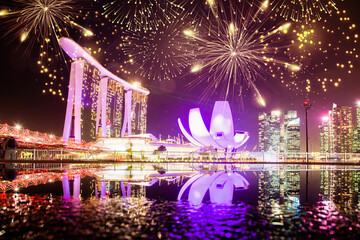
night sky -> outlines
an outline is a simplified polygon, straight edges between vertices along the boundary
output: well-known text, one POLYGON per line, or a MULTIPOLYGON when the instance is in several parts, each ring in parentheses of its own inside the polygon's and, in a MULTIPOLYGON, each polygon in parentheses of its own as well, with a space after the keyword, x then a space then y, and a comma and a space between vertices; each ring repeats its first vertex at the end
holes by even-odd
MULTIPOLYGON (((256 86, 266 102, 266 107, 259 106, 254 99, 254 90, 244 87, 241 98, 235 94, 229 97, 235 123, 235 129, 249 131, 250 138, 245 149, 252 150, 258 141, 258 127, 257 116, 260 111, 284 110, 297 110, 301 118, 302 151, 304 148, 305 127, 303 102, 307 99, 313 104, 309 112, 309 151, 319 151, 319 126, 321 119, 331 108, 333 102, 339 105, 355 106, 356 101, 360 98, 360 59, 353 56, 360 53, 359 43, 350 40, 338 42, 348 34, 352 37, 356 34, 360 34, 359 28, 360 24, 360 1, 352 0, 342 1, 335 1, 339 10, 346 10, 350 21, 340 22, 338 18, 321 12, 322 19, 313 24, 319 29, 323 26, 334 31, 330 34, 325 34, 320 30, 313 33, 313 41, 322 42, 322 47, 313 47, 309 46, 306 53, 293 51, 288 55, 291 62, 303 55, 300 64, 305 67, 293 76, 285 74, 281 76, 282 68, 276 70, 274 74, 265 66, 260 66, 256 71, 262 72, 263 79, 255 81, 256 86), (345 64, 345 69, 351 65, 351 74, 340 67, 336 68, 336 63, 345 64), (328 79, 342 79, 337 87, 328 79), (307 92, 306 78, 311 80, 311 90, 307 92), (333 54, 343 52, 352 48, 353 54, 333 54), (326 93, 322 88, 324 78, 327 78, 326 93), (348 32, 349 23, 356 25, 348 32), (336 51, 329 50, 339 47, 336 51)), ((80 25, 92 31, 96 35, 91 38, 86 38, 81 35, 81 29, 70 29, 68 35, 83 46, 103 49, 92 55, 112 72, 129 81, 137 80, 150 90, 148 106, 148 132, 158 136, 177 136, 180 132, 176 119, 180 117, 187 122, 189 108, 197 107, 201 108, 206 124, 209 124, 212 108, 215 101, 225 99, 220 90, 223 84, 216 88, 206 81, 201 81, 195 88, 189 88, 199 77, 189 74, 191 66, 187 66, 180 69, 170 66, 171 72, 162 70, 158 64, 150 71, 143 71, 153 63, 134 54, 138 48, 130 46, 127 36, 142 45, 141 37, 146 36, 154 50, 140 46, 156 53, 154 43, 159 42, 158 48, 160 48, 163 40, 156 34, 151 35, 150 31, 135 31, 132 26, 113 24, 101 14, 106 1, 81 1, 82 8, 76 8, 74 15, 81 15, 74 19, 80 25), (140 72, 139 65, 131 64, 128 55, 133 55, 134 61, 144 61, 140 72), (211 89, 211 93, 201 100, 205 89, 211 89), (123 73, 125 68, 129 73, 123 73), (177 74, 171 78, 171 73, 177 74)), ((1 49, 0 53, 1 65, 0 123, 19 124, 28 129, 51 133, 61 136, 65 115, 66 102, 67 92, 70 63, 54 57, 49 69, 58 69, 56 82, 40 72, 39 58, 40 44, 36 37, 33 45, 28 41, 20 44, 17 38, 12 39, 5 33, 13 27, 7 17, 2 15, 0 33, 4 37, 0 38, 1 49), (57 94, 53 95, 49 89, 52 81, 57 94)), ((179 49, 175 49, 174 64, 185 64, 179 49)), ((13 1, 0 1, 1 9, 15 9, 13 1)), ((303 19, 301 23, 294 23, 291 30, 309 26, 303 19)), ((285 21, 281 16, 277 16, 275 22, 293 22, 290 20, 285 21)), ((56 50, 50 48, 48 52, 55 55, 56 50)), ((197 14, 191 13, 190 17, 197 18, 197 14)), ((176 44, 183 46, 182 40, 176 44)), ((149 54, 150 59, 157 56, 149 54)), ((180 24, 187 27, 190 23, 180 24)), ((238 88, 238 84, 231 87, 238 88)), ((65 60, 70 59, 65 55, 65 60)), ((172 39, 175 43, 178 39, 172 39)))

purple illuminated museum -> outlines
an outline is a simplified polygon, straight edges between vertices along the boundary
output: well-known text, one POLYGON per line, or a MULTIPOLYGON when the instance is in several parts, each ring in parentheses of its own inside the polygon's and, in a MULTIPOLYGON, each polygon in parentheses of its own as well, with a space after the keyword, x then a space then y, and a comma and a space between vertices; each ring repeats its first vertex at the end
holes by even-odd
POLYGON ((198 147, 211 149, 213 148, 217 149, 234 150, 238 148, 244 144, 249 138, 248 132, 238 131, 234 131, 233 119, 229 104, 227 101, 216 101, 213 110, 210 125, 210 131, 208 131, 206 127, 200 112, 199 108, 190 109, 189 114, 189 126, 191 134, 185 129, 179 117, 178 122, 180 128, 182 132, 189 141, 198 147))

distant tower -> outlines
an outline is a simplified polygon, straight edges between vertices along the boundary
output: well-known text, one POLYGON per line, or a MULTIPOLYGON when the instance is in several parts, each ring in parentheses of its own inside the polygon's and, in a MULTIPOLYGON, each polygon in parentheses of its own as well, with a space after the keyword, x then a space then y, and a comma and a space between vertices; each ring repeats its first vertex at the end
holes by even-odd
POLYGON ((271 114, 269 120, 269 133, 270 137, 269 142, 269 147, 268 151, 273 152, 278 152, 280 149, 280 116, 281 112, 279 111, 271 111, 271 114))
POLYGON ((269 124, 267 116, 267 114, 263 112, 258 115, 259 131, 259 151, 268 151, 269 143, 269 135, 268 137, 269 129, 269 124))
POLYGON ((297 112, 294 110, 290 110, 285 112, 284 119, 283 123, 280 122, 281 116, 281 111, 273 111, 269 114, 263 113, 258 114, 259 131, 259 151, 272 152, 300 152, 300 120, 297 116, 297 112))
POLYGON ((330 143, 330 119, 328 116, 324 116, 322 119, 321 125, 319 126, 320 130, 320 152, 324 153, 328 152, 327 153, 331 152, 330 143))
POLYGON ((352 112, 352 108, 348 106, 338 106, 334 103, 332 113, 331 130, 334 137, 333 145, 334 149, 334 152, 339 153, 348 153, 352 152, 353 140, 353 135, 352 112))
POLYGON ((293 110, 289 110, 285 112, 284 119, 285 142, 286 147, 284 152, 300 152, 300 118, 297 117, 297 111, 293 110))
POLYGON ((356 104, 356 127, 354 128, 353 143, 353 152, 356 153, 360 153, 360 102, 359 100, 356 104))

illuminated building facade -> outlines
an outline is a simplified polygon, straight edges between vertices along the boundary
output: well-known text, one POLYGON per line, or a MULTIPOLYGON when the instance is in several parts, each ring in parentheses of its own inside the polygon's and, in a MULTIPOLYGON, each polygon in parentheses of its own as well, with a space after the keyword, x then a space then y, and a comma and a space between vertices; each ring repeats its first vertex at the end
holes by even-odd
POLYGON ((286 147, 285 152, 300 152, 300 118, 297 117, 297 111, 293 110, 290 110, 285 112, 284 117, 284 125, 285 139, 285 143, 286 147))
POLYGON ((101 136, 112 137, 121 137, 121 129, 124 117, 124 97, 125 91, 123 85, 116 81, 110 78, 102 78, 103 84, 107 84, 106 99, 106 108, 104 109, 106 116, 106 129, 105 133, 102 133, 101 136))
POLYGON ((356 128, 354 128, 353 143, 353 152, 356 153, 360 153, 360 102, 359 100, 356 104, 356 128))
POLYGON ((280 149, 280 111, 271 111, 271 113, 269 117, 269 146, 268 151, 273 152, 278 152, 280 149))
POLYGON ((60 45, 69 56, 74 60, 71 65, 68 97, 63 136, 64 140, 74 139, 75 142, 86 141, 95 141, 97 137, 120 137, 129 136, 133 134, 141 134, 146 133, 147 102, 149 91, 136 84, 131 84, 121 79, 107 70, 101 65, 84 49, 72 40, 67 38, 60 38, 60 45))
POLYGON ((137 92, 133 92, 132 100, 131 113, 132 113, 131 120, 132 133, 135 134, 142 134, 146 132, 146 122, 147 104, 147 100, 148 96, 144 94, 137 92))
POLYGON ((338 106, 334 103, 331 116, 331 131, 334 136, 333 141, 333 146, 334 152, 339 153, 348 153, 352 152, 353 133, 352 114, 352 108, 348 106, 338 106))
POLYGON ((267 151, 267 149, 269 145, 269 124, 266 113, 261 113, 258 115, 259 129, 259 151, 267 151))
POLYGON ((320 131, 320 152, 324 153, 328 152, 327 153, 331 152, 330 143, 330 118, 328 117, 323 117, 322 120, 320 127, 319 125, 320 131))
POLYGON ((280 111, 273 111, 269 114, 263 113, 258 114, 259 127, 259 151, 270 152, 300 152, 300 120, 297 116, 297 111, 290 110, 285 112, 284 118, 284 122, 282 124, 280 121, 281 114, 280 111))

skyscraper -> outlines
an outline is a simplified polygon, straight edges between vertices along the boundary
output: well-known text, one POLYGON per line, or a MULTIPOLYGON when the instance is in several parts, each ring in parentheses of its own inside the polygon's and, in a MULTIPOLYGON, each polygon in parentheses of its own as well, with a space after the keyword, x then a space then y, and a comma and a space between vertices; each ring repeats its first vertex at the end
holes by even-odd
POLYGON ((71 64, 69 89, 68 100, 66 112, 66 118, 64 127, 65 139, 73 138, 77 141, 85 140, 86 141, 94 141, 97 136, 96 132, 97 126, 96 119, 97 121, 97 109, 99 96, 100 72, 95 67, 85 60, 78 59, 71 64))
POLYGON ((360 153, 360 102, 359 100, 356 104, 356 127, 354 127, 353 144, 353 152, 356 153, 360 153))
POLYGON ((293 110, 289 110, 285 112, 284 119, 285 144, 286 148, 285 147, 285 152, 300 152, 300 118, 297 117, 297 111, 293 110))
POLYGON ((322 121, 320 127, 319 125, 320 131, 320 152, 324 153, 329 152, 327 153, 331 152, 330 143, 330 120, 328 116, 326 116, 322 118, 322 121))
POLYGON ((283 124, 280 122, 281 116, 281 111, 271 111, 270 115, 264 113, 260 113, 258 117, 259 123, 259 151, 272 152, 300 152, 300 120, 297 116, 297 112, 293 110, 285 111, 284 120, 283 124))
POLYGON ((132 112, 131 120, 132 132, 134 134, 142 134, 146 132, 146 124, 147 104, 147 95, 143 94, 139 92, 133 92, 132 101, 132 112))
POLYGON ((121 129, 123 122, 124 118, 123 114, 124 108, 124 97, 125 91, 123 86, 118 82, 110 78, 104 78, 103 81, 107 81, 107 87, 104 89, 107 89, 106 94, 106 107, 104 110, 106 113, 106 137, 121 137, 121 129))
POLYGON ((281 112, 279 111, 271 111, 271 115, 269 117, 269 134, 268 132, 269 138, 269 146, 268 151, 273 152, 279 152, 280 150, 280 118, 281 112))
POLYGON ((334 136, 333 139, 333 144, 334 152, 339 153, 348 153, 352 152, 353 135, 352 112, 352 108, 348 106, 337 106, 335 103, 332 110, 331 129, 330 138, 332 133, 334 136))
POLYGON ((332 110, 329 111, 328 116, 323 117, 321 126, 320 127, 320 148, 321 152, 340 153, 349 153, 353 152, 354 134, 357 134, 355 130, 355 133, 352 121, 352 108, 348 106, 338 106, 335 104, 333 104, 332 110))
POLYGON ((269 141, 269 124, 267 116, 267 114, 263 112, 258 115, 259 131, 259 151, 268 151, 269 141))

